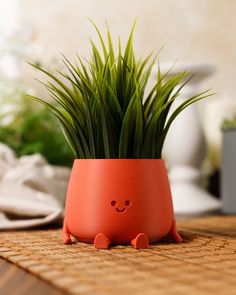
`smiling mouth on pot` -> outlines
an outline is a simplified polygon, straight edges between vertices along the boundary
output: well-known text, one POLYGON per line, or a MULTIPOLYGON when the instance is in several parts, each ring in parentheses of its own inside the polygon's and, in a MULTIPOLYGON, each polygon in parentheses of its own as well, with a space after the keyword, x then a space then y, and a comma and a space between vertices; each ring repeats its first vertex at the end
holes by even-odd
POLYGON ((126 209, 124 208, 121 209, 117 208, 116 207, 116 211, 120 213, 124 212, 126 209))

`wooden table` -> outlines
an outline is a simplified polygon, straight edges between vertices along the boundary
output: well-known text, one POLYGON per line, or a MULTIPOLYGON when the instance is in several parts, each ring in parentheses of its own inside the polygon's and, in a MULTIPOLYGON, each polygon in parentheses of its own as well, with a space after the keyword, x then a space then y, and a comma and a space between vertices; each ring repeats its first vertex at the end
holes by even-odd
POLYGON ((44 281, 24 270, 2 258, 0 258, 0 294, 3 295, 15 295, 13 294, 20 295, 40 295, 44 294, 49 295, 62 295, 67 293, 54 287, 48 283, 44 281))
POLYGON ((0 255, 8 260, 0 258, 0 295, 40 295, 44 294, 51 295, 71 294, 96 295, 134 295, 157 295, 207 295, 211 294, 218 295, 236 295, 236 216, 217 216, 178 222, 178 227, 184 240, 182 244, 174 244, 167 240, 151 245, 149 249, 137 251, 131 247, 119 246, 113 247, 109 250, 95 250, 92 245, 77 243, 66 246, 61 242, 61 229, 45 229, 26 231, 0 232, 0 255), (18 264, 21 268, 14 264, 18 264))

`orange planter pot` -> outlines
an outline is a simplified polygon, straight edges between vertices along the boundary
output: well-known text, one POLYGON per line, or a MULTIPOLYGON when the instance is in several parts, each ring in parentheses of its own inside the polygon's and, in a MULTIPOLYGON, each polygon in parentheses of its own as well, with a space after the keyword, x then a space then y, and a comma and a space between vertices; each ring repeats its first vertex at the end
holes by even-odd
POLYGON ((96 248, 108 248, 110 244, 131 244, 136 248, 147 248, 149 243, 156 242, 160 240, 169 234, 177 243, 182 240, 177 231, 173 211, 172 199, 164 161, 160 159, 86 159, 84 160, 75 160, 73 166, 68 188, 63 229, 63 237, 64 243, 71 243, 70 235, 72 235, 81 241, 93 243, 96 248))

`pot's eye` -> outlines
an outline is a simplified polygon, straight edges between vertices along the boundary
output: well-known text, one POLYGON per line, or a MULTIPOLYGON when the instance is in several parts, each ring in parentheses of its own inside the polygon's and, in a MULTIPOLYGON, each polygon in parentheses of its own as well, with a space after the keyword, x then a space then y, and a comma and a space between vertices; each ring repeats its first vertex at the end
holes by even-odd
POLYGON ((131 204, 132 203, 128 200, 125 201, 125 206, 130 206, 131 204))
POLYGON ((112 202, 111 200, 111 205, 114 206, 116 205, 116 201, 114 199, 112 202))

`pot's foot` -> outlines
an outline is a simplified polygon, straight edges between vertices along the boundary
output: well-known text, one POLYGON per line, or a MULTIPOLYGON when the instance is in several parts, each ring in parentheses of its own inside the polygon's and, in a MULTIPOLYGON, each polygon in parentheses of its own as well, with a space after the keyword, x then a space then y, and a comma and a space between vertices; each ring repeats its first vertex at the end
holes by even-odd
POLYGON ((73 243, 71 241, 70 234, 67 224, 66 220, 64 218, 63 229, 62 234, 63 240, 63 241, 65 244, 69 244, 73 243))
POLYGON ((172 227, 169 234, 175 242, 179 243, 182 242, 182 239, 177 230, 175 218, 173 221, 172 227))
POLYGON ((94 240, 94 247, 97 249, 105 249, 109 248, 109 246, 111 243, 110 239, 105 235, 101 233, 97 234, 94 240))
POLYGON ((147 236, 143 233, 139 233, 131 242, 131 243, 135 249, 145 249, 149 247, 149 242, 147 236))

